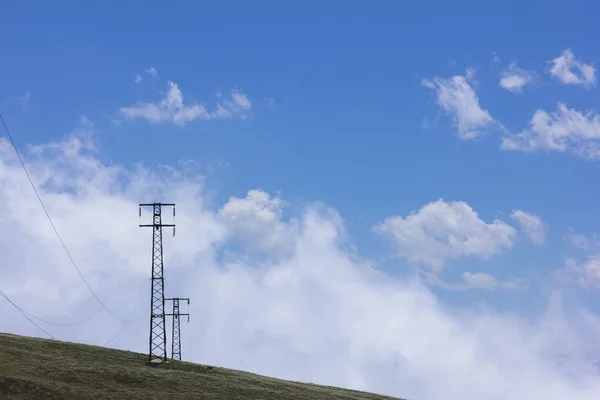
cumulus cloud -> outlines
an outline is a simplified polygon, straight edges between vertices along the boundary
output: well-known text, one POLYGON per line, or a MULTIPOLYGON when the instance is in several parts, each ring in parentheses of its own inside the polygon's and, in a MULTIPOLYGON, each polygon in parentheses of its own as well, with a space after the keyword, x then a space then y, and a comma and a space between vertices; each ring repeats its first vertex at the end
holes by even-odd
POLYGON ((543 110, 537 110, 530 122, 529 127, 518 134, 503 137, 501 149, 526 152, 547 151, 570 152, 587 159, 596 160, 600 158, 600 119, 597 113, 589 112, 583 113, 574 109, 570 109, 564 104, 558 102, 557 111, 550 114, 543 110))
POLYGON ((463 257, 487 258, 512 247, 516 234, 516 230, 505 222, 498 220, 488 223, 482 220, 476 212, 464 201, 456 201, 448 203, 441 199, 424 206, 416 212, 412 212, 406 217, 396 216, 387 218, 384 222, 376 226, 374 230, 389 239, 395 250, 398 257, 406 259, 413 264, 422 265, 434 271, 440 271, 448 260, 463 257))
POLYGON ((448 114, 451 116, 458 129, 458 136, 462 139, 472 139, 482 135, 486 129, 496 123, 487 110, 481 108, 477 94, 468 81, 473 79, 475 71, 469 68, 465 76, 456 75, 450 78, 441 78, 437 77, 432 80, 422 79, 422 85, 428 88, 436 91, 438 105, 448 114))
POLYGON ((266 255, 278 256, 288 254, 293 250, 295 236, 298 228, 297 221, 293 220, 286 222, 282 220, 283 209, 286 203, 279 197, 272 197, 267 193, 261 190, 250 190, 245 198, 231 197, 227 203, 218 211, 218 218, 227 228, 230 238, 235 242, 245 246, 248 251, 257 250, 266 255))
POLYGON ((589 237, 576 231, 570 226, 564 238, 571 243, 571 245, 577 248, 584 250, 589 250, 600 246, 600 240, 596 234, 589 237))
POLYGON ((481 272, 470 272, 466 271, 461 274, 462 282, 458 283, 444 281, 439 276, 430 273, 425 275, 427 282, 433 285, 441 287, 448 290, 462 291, 473 290, 515 290, 522 286, 520 280, 514 280, 500 281, 490 274, 481 272))
POLYGON ((151 123, 157 123, 172 122, 182 127, 187 122, 197 119, 210 119, 210 115, 202 105, 196 103, 191 105, 184 105, 182 92, 174 82, 168 81, 168 90, 164 98, 158 103, 138 103, 137 105, 129 107, 121 107, 120 111, 123 116, 127 118, 143 118, 147 120, 151 123))
POLYGON ((216 111, 211 114, 212 118, 231 118, 238 115, 242 119, 247 119, 247 113, 251 108, 251 103, 247 96, 235 89, 231 94, 231 98, 227 99, 221 100, 222 96, 220 93, 217 97, 218 101, 216 111))
POLYGON ((582 261, 572 257, 567 258, 565 264, 565 268, 562 272, 563 277, 570 279, 584 287, 596 290, 600 289, 600 254, 590 255, 582 261))
POLYGON ((478 272, 476 273, 467 272, 463 272, 461 275, 464 280, 472 287, 474 288, 490 290, 497 289, 514 289, 517 287, 516 283, 511 281, 503 282, 499 281, 490 274, 478 272))
POLYGON ((251 103, 246 95, 237 90, 232 91, 230 98, 218 102, 216 110, 210 114, 203 105, 197 103, 189 104, 184 104, 183 94, 176 83, 170 81, 167 83, 168 89, 164 97, 159 103, 149 102, 151 103, 141 102, 133 106, 120 108, 120 114, 129 119, 142 118, 151 123, 163 123, 170 122, 182 127, 187 123, 199 119, 206 120, 218 118, 231 118, 237 116, 244 120, 247 116, 247 112, 251 109, 251 103))
MULTIPOLYGON (((84 324, 72 327, 43 326, 60 339, 102 345, 121 330, 110 346, 147 352, 147 296, 151 259, 151 231, 138 228, 137 203, 159 200, 177 203, 177 237, 164 236, 166 295, 191 297, 191 322, 182 326, 183 356, 186 360, 252 371, 277 377, 373 391, 414 399, 549 399, 597 399, 600 395, 600 381, 592 363, 599 352, 593 345, 599 336, 599 319, 585 310, 552 298, 545 313, 531 317, 496 312, 487 308, 458 309, 444 303, 416 280, 395 278, 377 270, 350 247, 341 216, 326 206, 309 206, 295 217, 295 227, 288 235, 293 245, 288 255, 275 260, 247 252, 253 245, 266 253, 272 232, 293 224, 280 213, 277 197, 258 190, 215 206, 207 201, 203 177, 167 168, 140 165, 133 168, 104 163, 94 143, 92 124, 84 124, 77 134, 60 141, 39 144, 23 155, 46 205, 73 256, 97 294, 118 314, 138 321, 124 326, 103 311, 84 324), (232 239, 240 244, 239 257, 220 258, 218 251, 232 239), (262 224, 261 240, 244 235, 252 232, 251 223, 262 224), (251 231, 239 236, 230 236, 234 225, 251 231)), ((0 286, 18 305, 47 320, 65 323, 82 320, 98 309, 98 303, 92 298, 62 251, 7 141, 0 139, 0 199, 5 206, 0 222, 11 229, 0 230, 0 286)), ((482 256, 510 246, 515 232, 501 222, 483 223, 465 203, 439 202, 404 220, 410 234, 423 235, 424 246, 415 238, 404 239, 421 249, 430 245, 442 255, 469 254, 482 256), (439 225, 430 215, 451 218, 439 225), (443 240, 439 232, 452 234, 443 240)), ((33 336, 41 334, 10 306, 0 307, 0 330, 33 336)), ((480 282, 485 278, 468 275, 467 279, 480 282)))
POLYGON ((534 214, 522 211, 523 210, 516 210, 512 212, 511 217, 518 222, 522 230, 533 243, 539 246, 543 245, 545 241, 545 228, 540 217, 534 214))
POLYGON ((549 71, 550 74, 564 84, 579 85, 588 88, 596 86, 597 80, 595 74, 597 70, 593 65, 584 63, 576 59, 571 49, 565 49, 561 54, 550 62, 552 65, 549 71))
POLYGON ((600 252, 598 252, 600 245, 600 241, 597 234, 589 235, 585 235, 577 232, 570 227, 564 237, 570 244, 584 254, 584 258, 571 257, 567 257, 564 268, 556 273, 557 277, 562 280, 577 284, 588 290, 600 290, 600 252))
POLYGON ((149 68, 144 71, 153 78, 155 79, 159 79, 159 76, 157 70, 154 68, 149 68))
POLYGON ((517 67, 515 62, 509 64, 508 69, 501 73, 501 78, 498 84, 503 88, 514 93, 521 93, 523 87, 532 82, 534 78, 534 74, 530 72, 517 67))

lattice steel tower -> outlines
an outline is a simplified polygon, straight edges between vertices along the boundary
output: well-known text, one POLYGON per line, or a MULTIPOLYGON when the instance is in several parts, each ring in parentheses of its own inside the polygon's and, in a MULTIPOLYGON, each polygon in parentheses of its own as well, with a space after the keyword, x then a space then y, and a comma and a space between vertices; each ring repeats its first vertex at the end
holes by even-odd
POLYGON ((165 302, 164 293, 163 259, 162 232, 162 227, 173 227, 173 236, 175 233, 175 224, 162 224, 161 212, 163 207, 173 207, 173 216, 175 216, 175 204, 159 203, 152 203, 148 204, 139 204, 139 214, 141 218, 141 207, 153 207, 153 223, 145 225, 140 224, 139 227, 153 227, 153 233, 152 260, 151 293, 150 331, 149 348, 149 363, 159 363, 167 361, 166 344, 165 314, 164 309, 165 302))
POLYGON ((187 301, 188 306, 190 303, 189 298, 169 298, 164 300, 169 300, 173 301, 173 310, 172 314, 165 314, 173 317, 172 334, 172 359, 177 360, 181 360, 181 352, 180 329, 180 316, 187 316, 189 321, 189 313, 180 314, 179 301, 187 301))

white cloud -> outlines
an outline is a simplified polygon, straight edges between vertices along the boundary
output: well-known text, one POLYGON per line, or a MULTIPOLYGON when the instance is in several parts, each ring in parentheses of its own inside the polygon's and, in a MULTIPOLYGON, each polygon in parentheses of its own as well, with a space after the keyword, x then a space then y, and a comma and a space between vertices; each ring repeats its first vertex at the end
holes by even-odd
POLYGON ((553 65, 548 72, 564 84, 581 85, 588 88, 596 86, 597 79, 595 78, 596 68, 590 64, 586 64, 576 59, 571 49, 567 49, 562 52, 560 56, 549 62, 553 65))
MULTIPOLYGON (((600 382, 589 357, 597 357, 598 318, 577 307, 570 307, 553 298, 544 314, 529 318, 500 313, 481 307, 458 309, 444 303, 418 281, 394 278, 374 269, 351 249, 339 214, 327 208, 311 206, 296 216, 297 226, 290 238, 294 245, 289 255, 277 260, 249 256, 245 249, 225 262, 218 257, 219 247, 235 239, 244 249, 253 247, 246 236, 233 237, 219 210, 263 224, 265 238, 280 226, 278 200, 259 191, 212 208, 206 199, 203 178, 167 168, 158 169, 139 166, 133 169, 101 162, 89 133, 93 126, 85 124, 74 138, 35 146, 36 152, 25 152, 26 161, 59 231, 90 284, 117 314, 137 319, 148 310, 146 290, 150 263, 151 231, 138 228, 137 203, 158 199, 177 203, 177 237, 164 236, 166 294, 191 297, 191 323, 182 325, 182 351, 185 360, 252 371, 277 377, 374 391, 414 399, 509 399, 522 400, 597 399, 600 395, 600 382), (569 362, 558 365, 558 357, 567 354, 569 362)), ((60 249, 7 141, 0 138, 0 199, 5 208, 0 221, 11 230, 0 230, 0 287, 23 307, 45 319, 63 322, 82 320, 99 308, 60 249)), ((475 241, 489 241, 468 247, 471 253, 486 254, 510 244, 514 235, 503 223, 483 224, 465 203, 433 206, 451 209, 441 214, 453 216, 455 226, 468 225, 475 241)), ((60 339, 102 345, 123 326, 103 311, 90 321, 77 327, 44 326, 60 339)), ((136 351, 147 351, 147 317, 128 325, 111 345, 136 351)), ((0 331, 37 336, 41 334, 10 306, 0 307, 0 331)))
POLYGON ((572 227, 568 227, 568 231, 565 235, 565 239, 570 242, 572 246, 584 250, 589 250, 595 247, 600 247, 600 240, 596 233, 590 237, 583 234, 576 232, 572 227))
POLYGON ((596 113, 589 112, 585 114, 574 109, 570 109, 564 104, 558 102, 557 111, 550 114, 543 110, 536 111, 530 122, 530 126, 519 134, 503 137, 501 148, 505 150, 513 150, 527 152, 533 152, 543 150, 563 152, 571 152, 585 158, 592 159, 600 159, 600 119, 596 113))
POLYGON ((247 116, 247 112, 251 109, 251 103, 247 96, 237 90, 232 91, 231 98, 218 102, 216 112, 209 113, 203 105, 196 103, 184 105, 183 95, 177 84, 169 80, 168 85, 168 90, 164 98, 159 103, 138 103, 134 106, 126 107, 121 107, 120 112, 124 117, 132 119, 137 118, 142 118, 151 123, 162 123, 171 122, 179 126, 183 126, 187 123, 199 119, 207 120, 215 118, 230 118, 237 116, 244 120, 247 116))
POLYGON ((475 71, 472 69, 468 69, 465 77, 459 75, 448 79, 435 77, 434 80, 422 79, 422 85, 436 91, 438 104, 442 107, 444 111, 450 115, 457 126, 458 134, 461 139, 472 139, 482 135, 486 129, 496 123, 487 110, 481 108, 477 94, 467 81, 473 78, 475 71))
POLYGON ((251 102, 246 95, 236 90, 232 91, 230 99, 221 100, 222 94, 217 94, 218 101, 216 110, 210 115, 214 118, 231 118, 238 115, 242 119, 246 119, 247 115, 247 111, 251 109, 251 102))
POLYGON ((142 75, 137 74, 135 77, 134 82, 137 84, 141 83, 144 79, 142 75))
POLYGON ((500 57, 494 52, 492 54, 492 61, 495 63, 500 63, 501 61, 500 57))
POLYGON ((140 103, 131 107, 122 107, 120 111, 122 115, 128 118, 145 118, 151 123, 157 123, 172 122, 179 126, 183 126, 187 122, 197 119, 210 119, 210 115, 202 105, 196 103, 191 105, 184 105, 183 100, 183 96, 177 84, 170 81, 168 83, 168 91, 165 97, 158 103, 140 103))
POLYGON ((155 79, 159 79, 159 76, 156 69, 154 68, 150 68, 145 70, 145 72, 153 78, 155 79))
POLYGON ((583 287, 599 290, 600 288, 600 254, 589 255, 583 262, 574 258, 567 258, 565 269, 562 271, 564 276, 575 281, 583 287))
POLYGON ((534 74, 530 72, 517 67, 515 63, 511 63, 506 70, 501 73, 501 78, 499 84, 502 88, 514 93, 521 93, 523 87, 532 82, 534 78, 534 74))
POLYGON ((517 287, 516 283, 511 281, 503 282, 499 281, 490 274, 478 272, 476 273, 467 272, 463 272, 461 275, 465 282, 473 288, 489 290, 500 289, 514 289, 517 287))
POLYGON ((423 206, 418 212, 412 212, 404 218, 399 216, 390 217, 373 229, 389 239, 395 248, 398 257, 404 258, 412 263, 425 266, 435 271, 441 270, 447 260, 463 257, 471 257, 486 258, 512 248, 516 233, 516 229, 498 219, 486 224, 466 202, 458 201, 448 203, 441 199, 423 206))
POLYGON ((528 213, 521 210, 516 210, 512 212, 511 217, 516 220, 519 224, 522 230, 534 244, 540 246, 544 244, 545 240, 545 228, 542 222, 540 217, 534 214, 528 213))
POLYGON ((567 282, 574 282, 586 289, 590 290, 600 290, 600 254, 598 251, 600 244, 597 234, 587 236, 577 232, 570 226, 564 238, 574 247, 582 251, 586 255, 584 260, 573 257, 567 257, 564 269, 556 271, 555 276, 567 282))
POLYGON ((218 215, 219 219, 227 228, 230 238, 234 241, 244 246, 250 251, 257 250, 264 254, 275 256, 286 255, 293 251, 294 237, 297 233, 298 226, 295 220, 288 222, 282 221, 283 208, 286 204, 278 197, 272 197, 267 193, 261 190, 250 190, 245 198, 231 197, 227 203, 219 210, 218 215))
POLYGON ((473 68, 469 67, 466 71, 465 77, 467 81, 473 81, 475 78, 476 70, 473 68))
POLYGON ((242 93, 238 91, 233 91, 232 94, 233 104, 238 107, 244 110, 247 110, 251 108, 251 103, 247 96, 242 93))
POLYGON ((276 103, 275 99, 271 97, 265 98, 266 108, 270 110, 274 108, 276 103))
POLYGON ((442 279, 434 274, 426 274, 426 278, 427 282, 433 285, 441 287, 448 290, 462 291, 473 290, 516 290, 521 286, 519 280, 514 280, 500 281, 490 274, 481 272, 470 272, 466 271, 461 274, 462 283, 451 283, 443 281, 442 279))
POLYGON ((23 96, 19 97, 19 99, 23 113, 24 112, 28 110, 31 98, 31 93, 32 92, 28 91, 23 96))

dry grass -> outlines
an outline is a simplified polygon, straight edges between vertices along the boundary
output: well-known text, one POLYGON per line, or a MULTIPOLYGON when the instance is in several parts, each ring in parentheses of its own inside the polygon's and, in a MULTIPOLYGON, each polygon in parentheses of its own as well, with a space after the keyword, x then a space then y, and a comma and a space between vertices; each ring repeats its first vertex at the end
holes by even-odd
POLYGON ((196 399, 243 400, 257 399, 297 399, 326 400, 393 399, 388 397, 330 387, 279 380, 245 372, 176 361, 153 367, 146 366, 147 355, 93 346, 4 334, 0 334, 0 399, 196 399))

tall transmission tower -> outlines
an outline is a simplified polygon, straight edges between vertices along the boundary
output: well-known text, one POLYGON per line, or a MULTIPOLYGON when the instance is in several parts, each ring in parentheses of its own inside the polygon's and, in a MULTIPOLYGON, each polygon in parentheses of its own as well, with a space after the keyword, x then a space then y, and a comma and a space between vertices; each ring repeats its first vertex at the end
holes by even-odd
POLYGON ((172 334, 172 359, 177 360, 181 360, 181 352, 180 329, 180 316, 187 316, 189 321, 189 313, 180 313, 179 302, 182 301, 187 301, 188 306, 190 303, 189 298, 168 298, 167 300, 171 300, 173 303, 173 310, 172 314, 165 314, 173 317, 172 334))
POLYGON ((153 207, 153 223, 144 225, 140 223, 139 227, 153 227, 152 265, 151 286, 150 334, 149 343, 149 363, 161 363, 167 361, 166 344, 165 314, 164 309, 165 302, 164 293, 163 259, 162 230, 163 227, 173 227, 173 235, 175 235, 175 224, 162 224, 162 207, 173 207, 173 216, 175 216, 175 204, 165 203, 149 203, 145 204, 139 204, 139 214, 141 218, 142 207, 153 207))

